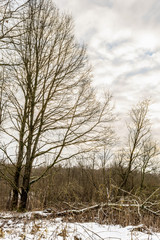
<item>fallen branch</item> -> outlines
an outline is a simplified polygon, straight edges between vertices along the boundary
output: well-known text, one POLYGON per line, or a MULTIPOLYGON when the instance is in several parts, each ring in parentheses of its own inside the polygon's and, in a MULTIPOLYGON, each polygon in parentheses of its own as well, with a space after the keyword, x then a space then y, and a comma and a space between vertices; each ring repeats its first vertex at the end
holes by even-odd
MULTIPOLYGON (((58 216, 72 215, 72 214, 76 215, 81 214, 85 212, 87 212, 91 210, 95 210, 101 208, 101 206, 102 208, 102 205, 99 204, 96 205, 84 208, 79 210, 80 209, 67 210, 59 212, 56 212, 55 215, 58 216)), ((104 205, 107 206, 107 204, 105 204, 104 203, 103 208, 104 206, 104 205)))
POLYGON ((75 209, 67 210, 59 212, 55 212, 54 215, 55 216, 57 217, 71 215, 79 215, 93 210, 97 210, 106 207, 110 207, 117 208, 117 210, 124 208, 128 208, 131 207, 136 208, 138 209, 138 213, 140 213, 140 210, 145 210, 155 215, 156 216, 160 216, 160 214, 155 211, 154 211, 146 206, 143 205, 145 204, 141 204, 135 203, 137 204, 119 203, 101 203, 103 204, 98 204, 88 207, 81 209, 75 209))

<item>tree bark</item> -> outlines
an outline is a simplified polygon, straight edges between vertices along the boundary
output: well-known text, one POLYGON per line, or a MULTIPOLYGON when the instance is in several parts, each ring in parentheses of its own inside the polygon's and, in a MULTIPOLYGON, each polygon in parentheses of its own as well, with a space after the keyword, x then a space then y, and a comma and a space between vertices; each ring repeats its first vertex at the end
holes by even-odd
POLYGON ((23 178, 22 191, 20 200, 19 209, 20 211, 24 211, 27 207, 28 194, 30 187, 30 183, 31 167, 32 169, 31 163, 28 163, 25 168, 25 172, 23 178))

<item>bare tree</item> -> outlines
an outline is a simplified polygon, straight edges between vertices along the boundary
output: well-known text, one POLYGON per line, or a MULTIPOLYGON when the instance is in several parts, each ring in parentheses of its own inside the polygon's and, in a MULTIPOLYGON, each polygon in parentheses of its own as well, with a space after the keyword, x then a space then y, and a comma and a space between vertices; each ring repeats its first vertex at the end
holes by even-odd
POLYGON ((102 153, 101 151, 98 156, 99 158, 100 163, 99 166, 102 170, 102 173, 103 183, 106 189, 107 189, 107 168, 109 168, 109 166, 110 166, 113 159, 113 149, 111 149, 107 146, 104 146, 103 151, 102 149, 102 153))
POLYGON ((19 63, 10 65, 10 72, 13 84, 8 90, 9 105, 8 106, 8 126, 3 128, 3 133, 11 140, 1 146, 1 151, 13 166, 14 174, 12 182, 12 173, 9 178, 13 191, 12 208, 16 207, 18 203, 18 195, 20 192, 20 210, 26 209, 28 194, 31 185, 43 177, 50 168, 61 161, 72 159, 81 153, 86 153, 94 149, 99 148, 110 141, 113 133, 109 123, 113 120, 112 109, 110 104, 111 98, 108 93, 103 100, 97 102, 94 90, 91 86, 91 72, 86 55, 85 47, 79 45, 75 40, 73 33, 73 26, 71 17, 64 14, 60 15, 58 10, 50 1, 38 0, 28 2, 28 9, 21 14, 24 16, 23 27, 17 30, 17 36, 12 39, 12 48, 14 55, 7 56, 12 63, 19 63), (44 163, 48 166, 41 175, 32 178, 31 174, 33 166, 44 163), (19 182, 22 177, 22 184, 19 182))
POLYGON ((148 100, 145 100, 141 102, 136 106, 131 109, 130 114, 131 123, 128 125, 128 129, 129 133, 128 136, 128 140, 125 148, 120 152, 119 157, 119 169, 121 169, 121 174, 122 182, 120 186, 121 187, 127 186, 126 185, 126 184, 130 175, 130 174, 137 165, 137 161, 140 161, 140 158, 145 154, 143 150, 144 150, 144 146, 150 137, 151 134, 150 129, 150 123, 147 117, 149 102, 148 100))
MULTIPOLYGON (((145 141, 144 144, 142 148, 142 153, 140 157, 139 165, 137 166, 140 168, 141 178, 140 185, 140 189, 141 191, 144 187, 145 176, 147 172, 152 172, 155 165, 155 163, 154 161, 156 156, 159 155, 159 151, 158 148, 157 143, 151 140, 151 138, 149 138, 148 141, 145 141)), ((156 164, 157 166, 157 163, 156 164)))

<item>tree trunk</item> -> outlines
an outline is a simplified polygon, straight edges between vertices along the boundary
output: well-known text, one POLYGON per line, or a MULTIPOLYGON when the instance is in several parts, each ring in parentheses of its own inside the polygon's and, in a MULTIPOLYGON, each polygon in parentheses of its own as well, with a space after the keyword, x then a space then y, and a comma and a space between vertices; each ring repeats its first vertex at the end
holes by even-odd
POLYGON ((22 167, 23 159, 24 144, 23 140, 25 132, 25 128, 27 115, 27 106, 28 96, 26 96, 25 100, 25 104, 23 118, 22 125, 20 133, 19 142, 19 149, 18 158, 15 170, 14 179, 14 184, 15 188, 13 188, 13 194, 11 204, 11 210, 13 210, 17 208, 18 206, 18 197, 19 191, 18 193, 19 187, 20 175, 22 167))
POLYGON ((11 199, 11 205, 10 210, 16 210, 18 205, 18 193, 17 189, 13 189, 13 195, 11 199))
POLYGON ((24 211, 25 211, 27 207, 28 194, 29 188, 28 190, 23 188, 22 190, 20 202, 19 210, 23 212, 24 211))
POLYGON ((26 164, 24 176, 23 175, 22 191, 20 201, 19 210, 21 211, 25 211, 27 207, 28 194, 30 187, 30 179, 32 164, 30 160, 28 163, 29 164, 26 164))
POLYGON ((20 176, 21 166, 18 167, 17 165, 15 172, 14 180, 14 184, 15 188, 13 188, 13 195, 11 199, 11 210, 13 210, 17 209, 18 205, 18 201, 19 189, 19 180, 20 176))

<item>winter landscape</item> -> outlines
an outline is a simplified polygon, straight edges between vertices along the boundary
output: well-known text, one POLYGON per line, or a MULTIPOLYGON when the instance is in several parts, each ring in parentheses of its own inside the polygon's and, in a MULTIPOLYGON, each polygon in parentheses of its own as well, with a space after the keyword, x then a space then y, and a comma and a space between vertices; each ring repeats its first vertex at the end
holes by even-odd
POLYGON ((31 239, 36 240, 135 240, 160 240, 160 114, 160 25, 160 0, 69 0, 0 0, 0 239, 27 240, 31 239))
POLYGON ((150 240, 160 240, 160 233, 154 232, 142 225, 136 226, 132 226, 122 227, 117 225, 113 226, 114 225, 99 224, 95 222, 84 223, 80 223, 74 222, 75 223, 64 222, 62 218, 57 218, 48 220, 44 219, 35 219, 35 216, 47 217, 48 214, 41 212, 28 212, 30 213, 21 214, 1 213, 1 219, 0 224, 2 225, 0 235, 1 239, 29 239, 35 239, 66 240, 103 240, 150 240))

